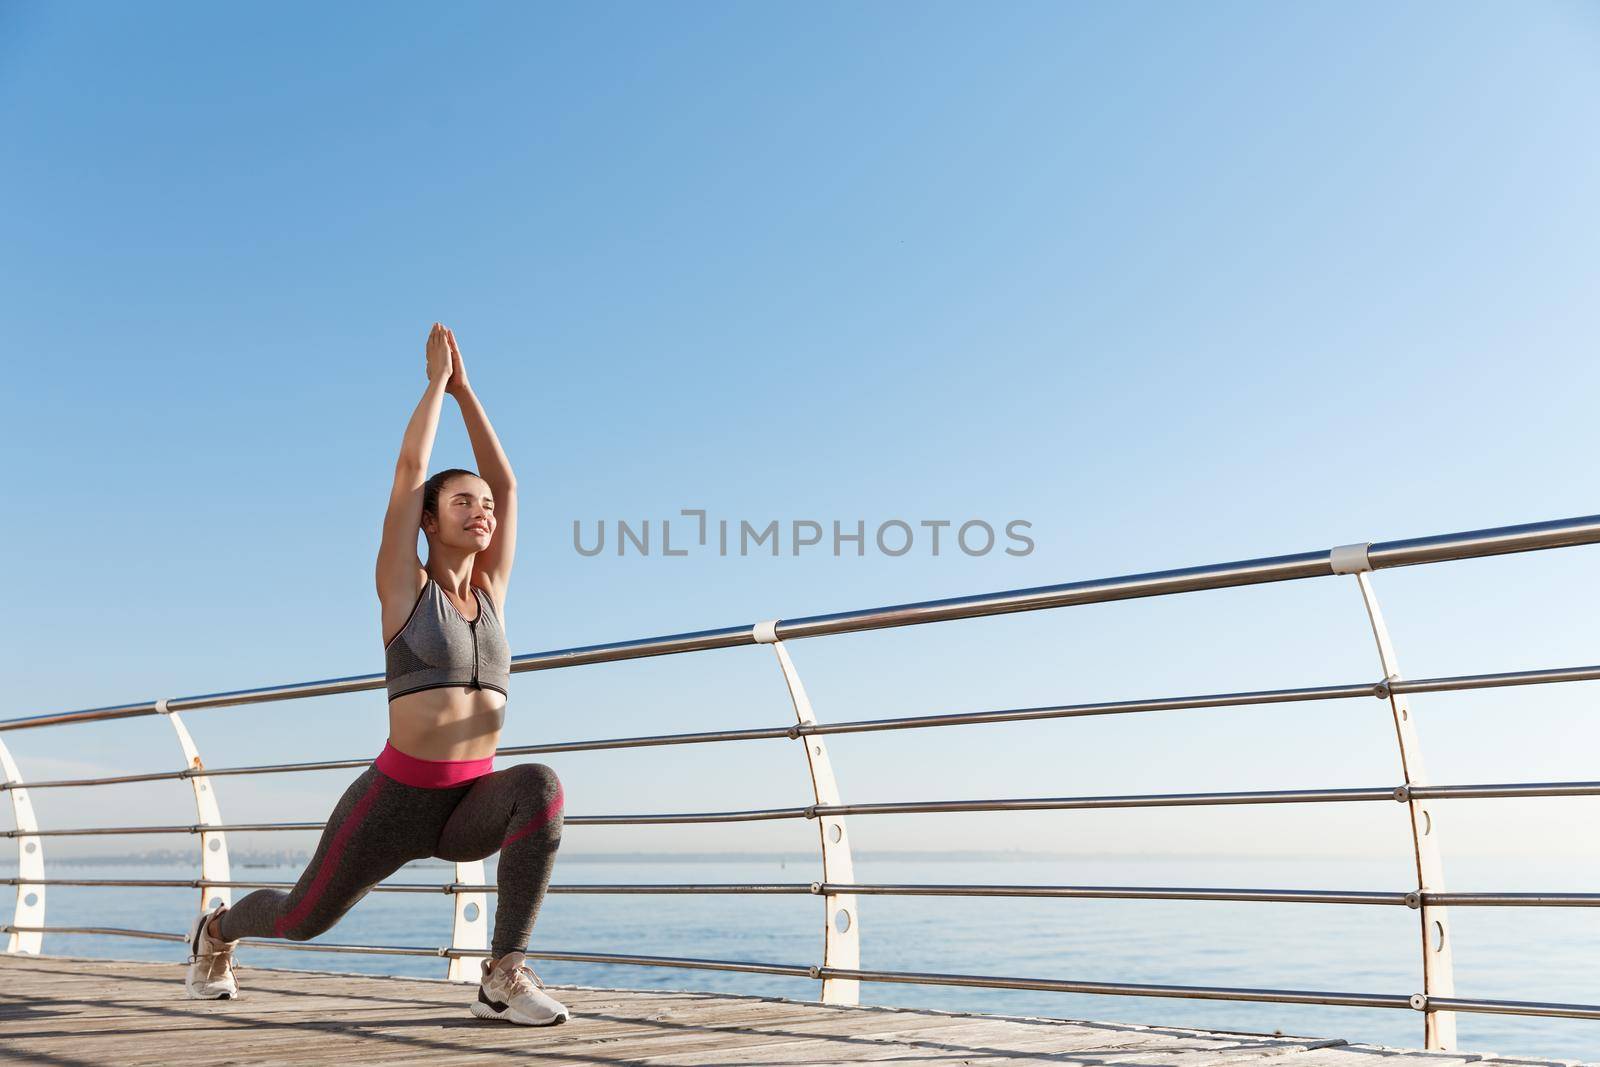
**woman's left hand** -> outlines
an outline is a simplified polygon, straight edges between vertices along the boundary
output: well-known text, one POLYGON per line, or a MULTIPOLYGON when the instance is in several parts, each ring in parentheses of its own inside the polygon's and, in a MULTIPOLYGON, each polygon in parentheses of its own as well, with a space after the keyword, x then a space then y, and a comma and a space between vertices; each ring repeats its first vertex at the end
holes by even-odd
POLYGON ((451 356, 452 366, 450 377, 445 391, 453 396, 470 392, 471 388, 467 378, 461 353, 452 330, 446 327, 445 332, 451 356))

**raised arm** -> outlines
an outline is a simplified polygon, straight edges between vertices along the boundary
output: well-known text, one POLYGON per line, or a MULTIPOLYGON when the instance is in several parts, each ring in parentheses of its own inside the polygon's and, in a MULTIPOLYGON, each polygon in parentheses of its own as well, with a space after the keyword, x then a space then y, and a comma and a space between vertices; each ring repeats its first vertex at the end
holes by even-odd
POLYGON ((426 579, 416 550, 423 504, 423 488, 445 396, 451 375, 451 358, 448 339, 443 327, 436 322, 427 341, 426 354, 428 384, 407 426, 401 446, 377 558, 376 581, 378 596, 387 610, 397 604, 409 611, 426 579))
POLYGON ((473 574, 475 582, 494 594, 503 612, 516 547, 518 506, 516 478, 481 403, 469 383, 459 347, 451 330, 444 331, 451 350, 452 370, 447 389, 457 400, 474 453, 479 475, 487 482, 494 497, 496 529, 489 545, 475 556, 473 574))

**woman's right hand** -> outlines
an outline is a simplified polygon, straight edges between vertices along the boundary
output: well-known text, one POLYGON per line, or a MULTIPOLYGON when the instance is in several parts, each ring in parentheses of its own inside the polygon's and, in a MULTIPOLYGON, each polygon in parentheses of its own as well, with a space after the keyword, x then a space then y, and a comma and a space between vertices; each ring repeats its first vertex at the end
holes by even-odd
POLYGON ((453 359, 446 330, 440 323, 435 322, 426 343, 426 372, 430 382, 437 381, 447 384, 451 374, 453 359))

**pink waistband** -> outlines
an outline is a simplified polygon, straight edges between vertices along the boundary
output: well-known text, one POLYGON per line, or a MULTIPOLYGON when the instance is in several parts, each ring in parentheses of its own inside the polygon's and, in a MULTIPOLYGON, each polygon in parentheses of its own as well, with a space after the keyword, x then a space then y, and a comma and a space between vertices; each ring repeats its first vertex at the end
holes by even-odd
POLYGON ((461 785, 493 772, 494 756, 470 760, 450 760, 440 761, 417 758, 402 752, 387 741, 385 747, 374 762, 378 770, 389 777, 404 784, 421 788, 446 788, 461 785))

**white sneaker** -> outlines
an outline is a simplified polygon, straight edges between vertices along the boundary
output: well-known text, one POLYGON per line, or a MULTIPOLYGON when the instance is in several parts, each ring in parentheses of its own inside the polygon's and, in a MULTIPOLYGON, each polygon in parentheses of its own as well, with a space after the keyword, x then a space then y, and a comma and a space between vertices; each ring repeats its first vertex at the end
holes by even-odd
POLYGON ((490 960, 482 961, 482 975, 477 1001, 471 1005, 471 1012, 480 1018, 497 1019, 533 1026, 552 1025, 564 1022, 570 1017, 568 1008, 543 991, 544 984, 534 971, 519 961, 515 966, 490 969, 490 960))
POLYGON ((201 914, 192 925, 188 940, 190 951, 185 985, 188 997, 192 999, 232 999, 238 997, 238 988, 234 973, 233 948, 239 941, 223 941, 206 932, 210 921, 228 907, 220 903, 216 908, 201 914))

